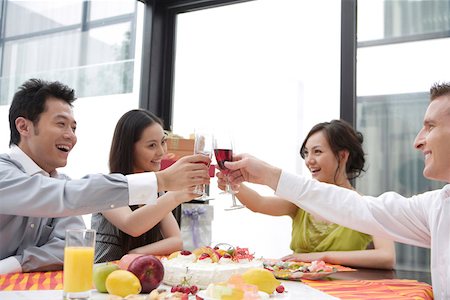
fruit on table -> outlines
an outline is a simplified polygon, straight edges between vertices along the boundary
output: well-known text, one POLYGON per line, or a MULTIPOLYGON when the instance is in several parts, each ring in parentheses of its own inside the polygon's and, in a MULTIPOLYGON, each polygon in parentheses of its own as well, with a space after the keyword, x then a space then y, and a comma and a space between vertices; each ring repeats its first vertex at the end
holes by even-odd
POLYGON ((162 264, 159 259, 152 255, 143 255, 134 259, 130 264, 127 270, 131 272, 139 279, 142 287, 142 292, 149 293, 158 287, 162 281, 164 276, 164 268, 162 264))
POLYGON ((119 296, 123 298, 129 295, 135 295, 140 293, 142 289, 139 279, 132 273, 128 271, 124 270, 115 270, 107 276, 105 284, 107 292, 110 294, 119 296))
POLYGON ((196 249, 191 253, 193 253, 198 257, 196 258, 200 258, 202 254, 208 254, 212 261, 213 262, 218 262, 220 258, 220 256, 218 252, 209 247, 201 247, 196 249))
POLYGON ((143 255, 144 254, 126 254, 119 260, 118 264, 120 268, 120 269, 127 270, 132 261, 136 258, 143 255))
POLYGON ((168 296, 168 292, 166 290, 160 289, 162 290, 156 289, 155 289, 147 296, 149 297, 145 299, 151 300, 155 300, 166 299, 166 296, 168 296))
POLYGON ((247 284, 252 284, 257 286, 260 291, 265 292, 271 295, 275 290, 280 284, 280 283, 269 270, 253 268, 248 270, 242 274, 242 277, 247 284))
POLYGON ((119 269, 119 266, 115 264, 111 263, 107 263, 105 264, 96 266, 93 271, 93 281, 94 285, 98 292, 104 293, 108 292, 107 291, 105 284, 108 275, 114 271, 119 269))
POLYGON ((174 253, 170 254, 168 258, 169 260, 177 257, 181 252, 182 251, 175 251, 177 252, 172 252, 174 253))
POLYGON ((280 285, 276 287, 277 294, 278 293, 284 293, 285 289, 283 285, 280 285))

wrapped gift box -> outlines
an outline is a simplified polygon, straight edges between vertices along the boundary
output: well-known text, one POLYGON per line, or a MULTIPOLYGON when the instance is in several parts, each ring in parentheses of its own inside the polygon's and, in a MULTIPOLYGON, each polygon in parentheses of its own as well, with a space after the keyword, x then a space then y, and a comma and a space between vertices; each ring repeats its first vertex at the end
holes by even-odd
POLYGON ((206 204, 200 204, 182 203, 181 222, 181 234, 184 246, 184 249, 192 251, 198 247, 207 246, 211 244, 212 233, 211 228, 214 210, 212 205, 206 204))
POLYGON ((174 160, 176 160, 184 156, 191 155, 194 153, 194 139, 188 139, 172 137, 167 139, 167 158, 174 160))

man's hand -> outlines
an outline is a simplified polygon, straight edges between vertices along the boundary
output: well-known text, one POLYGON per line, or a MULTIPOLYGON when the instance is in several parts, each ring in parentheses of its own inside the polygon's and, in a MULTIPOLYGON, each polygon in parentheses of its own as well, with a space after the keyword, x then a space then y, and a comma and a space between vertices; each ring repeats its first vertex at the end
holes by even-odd
POLYGON ((232 185, 238 185, 245 181, 253 183, 266 185, 270 187, 275 191, 281 174, 281 169, 275 167, 248 154, 242 154, 233 156, 233 162, 225 162, 225 166, 230 170, 229 179, 232 185))
POLYGON ((157 178, 158 186, 158 191, 166 191, 187 190, 192 191, 195 186, 201 184, 209 184, 210 179, 209 172, 209 166, 211 162, 210 157, 199 154, 183 157, 181 158, 171 166, 164 170, 155 173, 157 178))

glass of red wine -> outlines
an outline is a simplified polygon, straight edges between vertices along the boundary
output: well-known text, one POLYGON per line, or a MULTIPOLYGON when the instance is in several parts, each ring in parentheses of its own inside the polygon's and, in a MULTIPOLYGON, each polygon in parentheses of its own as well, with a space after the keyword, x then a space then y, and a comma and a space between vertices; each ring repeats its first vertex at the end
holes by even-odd
POLYGON ((227 161, 232 161, 233 155, 233 146, 232 139, 227 135, 223 135, 219 134, 214 136, 214 152, 215 156, 218 166, 221 171, 225 176, 226 184, 225 190, 223 194, 232 194, 232 206, 224 210, 230 210, 239 209, 245 207, 245 206, 237 204, 235 195, 235 191, 231 187, 228 176, 229 170, 225 167, 224 163, 227 161))

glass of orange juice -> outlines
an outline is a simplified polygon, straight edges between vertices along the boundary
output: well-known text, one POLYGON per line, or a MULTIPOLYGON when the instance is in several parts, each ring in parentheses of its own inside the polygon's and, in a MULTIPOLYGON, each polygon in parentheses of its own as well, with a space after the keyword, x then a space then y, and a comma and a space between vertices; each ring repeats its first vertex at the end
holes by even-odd
POLYGON ((86 229, 66 229, 64 256, 63 280, 64 292, 64 299, 89 299, 91 295, 91 290, 93 287, 93 277, 92 279, 94 260, 95 238, 96 230, 86 229))

